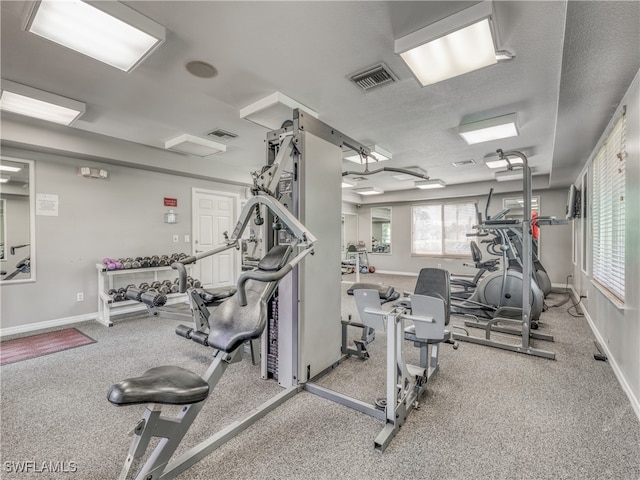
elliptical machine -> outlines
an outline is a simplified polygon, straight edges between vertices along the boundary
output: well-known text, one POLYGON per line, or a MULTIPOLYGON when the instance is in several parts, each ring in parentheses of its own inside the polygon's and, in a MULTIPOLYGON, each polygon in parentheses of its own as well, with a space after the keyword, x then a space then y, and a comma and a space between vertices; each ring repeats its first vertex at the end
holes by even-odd
POLYGON ((527 157, 519 151, 503 152, 500 148, 497 152, 501 159, 506 161, 508 170, 512 170, 515 166, 510 162, 509 157, 518 157, 522 160, 523 176, 523 219, 506 219, 502 218, 506 213, 501 212, 493 218, 488 218, 477 226, 479 232, 490 231, 496 232, 500 237, 504 263, 502 272, 494 272, 484 278, 470 299, 452 305, 452 313, 460 313, 474 317, 477 322, 466 322, 465 326, 476 326, 485 329, 484 338, 465 334, 453 333, 453 339, 551 359, 555 359, 555 353, 532 347, 530 343, 531 339, 553 341, 553 336, 532 332, 543 309, 543 294, 535 280, 532 261, 531 200, 532 196, 531 173, 527 157), (517 229, 522 232, 522 252, 521 257, 522 273, 508 268, 508 252, 513 249, 506 232, 511 229, 517 229), (521 337, 520 345, 491 338, 494 332, 513 334, 521 337), (483 310, 487 311, 490 319, 482 324, 475 313, 483 310), (500 297, 495 305, 481 302, 490 300, 494 291, 500 291, 500 297), (506 303, 515 303, 518 299, 518 306, 509 307, 506 303))
MULTIPOLYGON (((518 254, 511 241, 509 231, 518 224, 518 220, 508 220, 503 218, 510 210, 504 209, 493 217, 488 216, 493 190, 491 188, 485 211, 485 221, 483 221, 479 212, 479 224, 475 227, 479 230, 477 234, 482 237, 492 233, 495 237, 489 248, 499 249, 502 256, 502 270, 495 271, 481 278, 471 296, 467 298, 452 293, 453 302, 451 308, 452 313, 484 318, 489 319, 501 317, 512 319, 521 318, 523 301, 523 277, 521 268, 513 268, 514 265, 520 265, 518 254)), ((539 318, 544 306, 544 294, 535 281, 531 280, 531 328, 537 329, 539 318)))

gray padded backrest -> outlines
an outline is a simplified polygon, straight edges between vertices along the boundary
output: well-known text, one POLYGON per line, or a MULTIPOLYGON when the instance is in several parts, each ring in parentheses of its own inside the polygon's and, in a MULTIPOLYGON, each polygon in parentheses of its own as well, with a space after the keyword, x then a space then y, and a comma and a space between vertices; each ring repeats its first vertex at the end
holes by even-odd
POLYGON ((440 268, 422 268, 419 274, 414 293, 419 295, 434 296, 443 299, 445 304, 445 325, 449 324, 451 298, 450 279, 450 275, 448 271, 440 268))
POLYGON ((435 323, 424 321, 414 320, 415 330, 415 337, 432 340, 443 340, 445 335, 445 328, 446 308, 443 298, 435 295, 431 296, 419 295, 415 294, 411 296, 412 315, 420 317, 433 318, 435 323))
MULTIPOLYGON (((249 279, 245 284, 245 290, 247 302, 246 306, 239 306, 237 293, 217 307, 210 309, 208 342, 210 346, 226 352, 231 352, 241 345, 245 341, 257 338, 261 335, 265 327, 268 313, 267 301, 273 294, 280 281, 262 282, 249 279)), ((259 265, 258 270, 272 269, 266 271, 277 270, 288 262, 291 252, 291 246, 275 246, 265 255, 259 265)))
POLYGON ((354 296, 361 321, 365 326, 373 328, 377 330, 384 331, 384 319, 382 316, 364 312, 366 308, 380 310, 381 306, 379 295, 377 290, 369 289, 360 289, 354 291, 354 296))

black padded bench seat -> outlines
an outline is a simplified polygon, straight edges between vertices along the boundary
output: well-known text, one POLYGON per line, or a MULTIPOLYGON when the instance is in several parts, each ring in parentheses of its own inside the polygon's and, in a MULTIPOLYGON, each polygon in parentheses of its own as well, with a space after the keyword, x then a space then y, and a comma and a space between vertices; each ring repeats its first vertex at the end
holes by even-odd
POLYGON ((394 287, 392 286, 381 284, 365 283, 361 282, 359 283, 355 283, 347 290, 347 294, 353 296, 355 290, 374 290, 378 291, 379 297, 382 303, 386 303, 388 302, 397 300, 400 296, 400 292, 395 291, 394 287))
POLYGON ((173 366, 160 366, 148 370, 139 377, 126 379, 112 386, 108 393, 108 400, 112 403, 119 406, 136 404, 151 403, 181 405, 195 403, 205 400, 209 393, 209 385, 198 375, 181 367, 173 366))

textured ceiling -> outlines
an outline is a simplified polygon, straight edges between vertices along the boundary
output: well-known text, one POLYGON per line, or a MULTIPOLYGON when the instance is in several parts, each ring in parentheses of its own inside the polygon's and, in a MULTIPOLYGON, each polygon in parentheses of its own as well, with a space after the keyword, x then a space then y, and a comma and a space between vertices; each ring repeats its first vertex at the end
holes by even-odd
MULTIPOLYGON (((483 156, 498 149, 527 149, 535 174, 557 186, 565 186, 574 179, 638 67, 639 2, 498 1, 494 5, 502 46, 515 52, 517 58, 422 89, 393 49, 394 39, 469 6, 476 2, 255 2, 149 1, 124 3, 167 27, 167 41, 129 75, 21 30, 32 2, 1 2, 1 77, 85 102, 88 112, 66 133, 72 137, 89 132, 161 149, 165 140, 182 133, 202 135, 218 127, 239 135, 228 143, 227 153, 202 160, 175 154, 167 171, 187 171, 197 165, 203 177, 224 178, 229 171, 250 173, 263 163, 265 129, 239 118, 239 109, 278 90, 319 112, 320 119, 366 145, 377 144, 393 153, 393 160, 384 164, 397 167, 422 166, 432 178, 441 178, 449 185, 482 185, 493 180, 493 173, 482 164, 483 156), (519 113, 520 137, 468 147, 455 132, 459 123, 513 112, 519 113), (347 79, 351 73, 384 61, 399 79, 396 83, 364 93, 347 79), (208 81, 188 75, 183 65, 195 59, 212 63, 220 73, 208 81), (472 167, 456 168, 451 162, 474 159, 472 167), (614 72, 615 80, 605 79, 606 72, 614 72)), ((366 183, 396 192, 411 191, 414 182, 402 182, 384 174, 368 177, 366 183)), ((12 146, 12 124, 30 123, 7 113, 3 118, 3 144, 12 146)), ((344 170, 358 168, 355 164, 345 161, 344 170)), ((41 122, 37 127, 62 132, 41 122)), ((134 154, 125 163, 136 164, 134 154)))

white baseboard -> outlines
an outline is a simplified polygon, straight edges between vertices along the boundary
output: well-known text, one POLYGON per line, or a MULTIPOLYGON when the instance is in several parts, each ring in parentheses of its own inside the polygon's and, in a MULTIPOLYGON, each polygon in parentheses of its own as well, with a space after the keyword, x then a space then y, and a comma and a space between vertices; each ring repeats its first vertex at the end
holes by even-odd
POLYGON ((94 313, 85 314, 69 317, 34 323, 12 327, 0 328, 0 337, 25 333, 33 331, 42 330, 66 325, 94 320, 97 318, 97 312, 92 312, 94 313))
POLYGON ((397 275, 406 276, 410 276, 417 277, 419 273, 413 272, 408 272, 392 271, 380 270, 376 270, 376 272, 374 273, 381 274, 397 275))
MULTIPOLYGON (((98 312, 91 313, 45 321, 5 328, 0 328, 0 338, 2 337, 30 332, 63 326, 71 324, 84 322, 98 319, 98 312)), ((147 308, 142 304, 120 309, 111 313, 111 315, 118 315, 140 311, 147 308)), ((168 300, 166 304, 169 305, 184 302, 184 298, 173 298, 168 300)))
MULTIPOLYGON (((587 310, 581 304, 581 309, 596 339, 607 358, 608 363, 610 364, 619 383, 629 399, 633 409, 639 421, 640 421, 640 400, 636 397, 627 380, 617 363, 615 358, 612 354, 607 345, 605 339, 601 336, 587 310)), ((574 300, 578 300, 580 295, 576 291, 572 284, 570 287, 574 300)))

